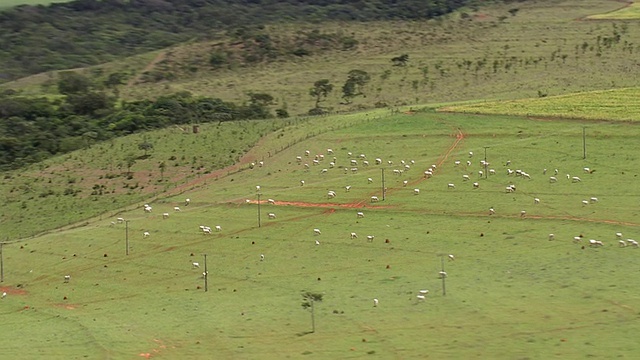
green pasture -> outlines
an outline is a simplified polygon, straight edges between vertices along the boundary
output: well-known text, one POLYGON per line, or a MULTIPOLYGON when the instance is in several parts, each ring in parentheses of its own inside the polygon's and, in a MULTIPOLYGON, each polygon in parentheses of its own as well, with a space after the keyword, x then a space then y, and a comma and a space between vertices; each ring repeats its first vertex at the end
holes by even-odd
MULTIPOLYGON (((637 176, 638 128, 633 122, 547 121, 514 117, 418 112, 413 114, 372 112, 291 124, 275 131, 248 153, 257 165, 209 179, 206 185, 175 195, 151 195, 125 210, 115 202, 107 213, 74 227, 4 245, 3 324, 12 331, 0 338, 0 347, 13 358, 138 358, 142 357, 252 359, 261 358, 425 358, 532 358, 634 357, 640 350, 636 340, 639 290, 628 277, 638 270, 638 248, 619 247, 616 231, 628 238, 639 238, 637 176), (311 333, 311 314, 301 306, 304 291, 321 292, 325 300, 315 304, 316 333, 311 333), (531 179, 507 175, 507 168, 529 172, 531 179), (384 172, 385 200, 371 204, 370 196, 381 196, 384 172), (210 235, 202 234, 200 225, 222 228, 210 235), (205 253, 209 275, 205 293, 203 276, 205 253), (423 303, 415 297, 422 288, 430 291, 423 303), (423 171, 435 164, 434 176, 425 180, 423 171), (604 247, 589 247, 588 239, 601 239, 604 247), (495 174, 480 177, 477 171, 495 169, 495 174), (141 209, 144 201, 154 207, 150 214, 141 209), (504 191, 509 183, 518 187, 514 194, 504 191), (445 295, 439 271, 446 270, 445 295), (566 174, 581 177, 580 183, 566 179, 566 174), (558 183, 548 182, 558 168, 558 183), (583 127, 586 135, 586 160, 583 151, 583 127), (331 189, 338 194, 331 200, 326 195, 331 189), (312 165, 316 154, 326 158, 312 165), (116 217, 124 217, 129 223, 116 223, 116 217), (486 154, 487 168, 479 164, 486 154), (594 196, 598 201, 581 204, 594 196)), ((163 137, 162 132, 153 135, 179 149, 188 149, 197 140, 185 134, 163 137)), ((100 162, 90 148, 86 159, 79 152, 66 161, 100 162)), ((210 142, 215 135, 205 128, 202 133, 210 142)), ((69 210, 51 210, 54 218, 69 210)))
POLYGON ((619 9, 614 11, 601 14, 596 14, 588 16, 586 19, 599 20, 634 20, 640 18, 640 4, 633 2, 626 2, 625 6, 619 9))

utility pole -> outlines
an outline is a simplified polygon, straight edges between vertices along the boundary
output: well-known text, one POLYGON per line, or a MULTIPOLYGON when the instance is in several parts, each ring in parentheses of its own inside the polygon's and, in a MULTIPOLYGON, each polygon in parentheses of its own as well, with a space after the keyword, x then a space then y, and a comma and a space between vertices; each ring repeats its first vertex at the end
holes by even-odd
POLYGON ((5 243, 0 242, 0 282, 4 282, 4 275, 3 258, 3 244, 5 243))
POLYGON ((257 194, 258 200, 258 211, 257 215, 258 223, 258 227, 261 227, 261 202, 260 197, 261 199, 261 193, 259 193, 257 194))
POLYGON ((384 202, 386 195, 385 178, 384 173, 385 175, 384 168, 381 168, 381 172, 382 172, 381 176, 382 182, 381 180, 382 186, 382 199, 384 202))
POLYGON ((442 286, 443 296, 446 296, 446 287, 445 282, 446 278, 446 274, 444 266, 444 255, 442 255, 441 258, 441 274, 440 272, 442 279, 442 286))
POLYGON ((583 159, 586 159, 586 127, 583 126, 582 132, 583 142, 583 159))
POLYGON ((207 260, 207 254, 204 254, 204 288, 206 293, 208 290, 208 279, 207 260))
POLYGON ((484 149, 484 172, 485 180, 488 176, 487 169, 488 164, 487 163, 487 146, 485 146, 484 149))
POLYGON ((128 228, 129 220, 126 220, 125 223, 125 233, 126 251, 126 255, 129 255, 129 243, 128 228))

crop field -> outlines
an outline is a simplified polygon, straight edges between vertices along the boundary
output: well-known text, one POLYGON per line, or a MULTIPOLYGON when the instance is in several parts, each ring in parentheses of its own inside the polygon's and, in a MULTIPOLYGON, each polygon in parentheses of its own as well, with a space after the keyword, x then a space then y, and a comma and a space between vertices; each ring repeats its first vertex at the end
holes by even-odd
POLYGON ((588 19, 601 20, 632 20, 640 18, 640 4, 632 2, 628 2, 627 6, 624 7, 618 10, 602 14, 597 14, 587 17, 588 19))
POLYGON ((418 112, 364 113, 322 121, 324 132, 300 122, 277 130, 242 160, 256 165, 208 179, 206 185, 175 195, 154 197, 148 201, 153 212, 145 213, 140 206, 70 228, 3 245, 4 282, 1 290, 8 293, 0 302, 4 328, 12 330, 0 338, 0 347, 13 358, 243 358, 405 358, 526 359, 634 357, 640 350, 637 340, 640 292, 633 277, 640 269, 640 250, 626 239, 640 238, 637 176, 640 128, 633 122, 528 119, 510 116, 418 112), (301 306, 305 291, 322 294, 322 301, 314 303, 315 332, 311 332, 311 311, 301 306), (221 227, 205 235, 198 226, 221 227), (526 172, 530 177, 508 174, 508 170, 526 172), (601 240, 604 246, 590 246, 589 239, 601 240), (430 290, 423 301, 417 298, 420 290, 430 290), (425 178, 424 171, 431 167, 434 175, 425 178), (285 138, 302 140, 284 145, 285 138), (515 185, 515 192, 506 192, 507 185, 515 185))
POLYGON ((637 121, 640 110, 635 100, 640 92, 639 88, 625 88, 612 90, 576 93, 545 98, 534 98, 505 101, 480 102, 441 107, 439 111, 449 111, 461 113, 490 114, 504 114, 524 116, 534 116, 552 118, 568 118, 598 120, 637 121))

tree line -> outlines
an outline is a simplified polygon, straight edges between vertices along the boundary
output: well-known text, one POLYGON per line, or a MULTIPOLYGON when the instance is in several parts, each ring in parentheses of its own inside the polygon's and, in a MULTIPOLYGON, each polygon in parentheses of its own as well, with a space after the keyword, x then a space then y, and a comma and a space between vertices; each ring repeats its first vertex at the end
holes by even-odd
MULTIPOLYGON (((0 94, 0 170, 15 169, 27 164, 41 161, 52 156, 87 147, 96 142, 137 132, 177 125, 194 124, 199 123, 272 118, 271 107, 274 99, 271 95, 263 93, 248 93, 246 101, 240 104, 209 97, 196 97, 188 92, 181 92, 151 100, 133 101, 129 102, 120 100, 106 92, 83 75, 73 72, 62 72, 57 84, 61 97, 53 99, 42 97, 37 98, 20 96, 8 91, 0 94)), ((280 117, 288 117, 287 109, 277 109, 276 114, 280 117)))
POLYGON ((296 21, 321 22, 330 20, 365 21, 392 19, 428 19, 449 13, 463 6, 475 6, 482 0, 248 0, 243 1, 229 0, 76 0, 68 3, 55 3, 48 6, 20 6, 0 12, 0 63, 4 64, 0 72, 0 82, 7 81, 32 74, 48 71, 90 66, 162 48, 188 40, 205 40, 215 38, 222 32, 233 33, 249 24, 257 26, 275 22, 292 22, 296 21))

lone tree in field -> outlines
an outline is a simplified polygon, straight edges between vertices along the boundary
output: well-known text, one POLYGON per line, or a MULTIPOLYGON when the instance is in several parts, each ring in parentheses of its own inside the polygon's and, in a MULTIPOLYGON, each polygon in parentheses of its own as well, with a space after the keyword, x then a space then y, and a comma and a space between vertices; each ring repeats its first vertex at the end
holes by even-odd
POLYGON ((357 70, 351 70, 348 74, 348 78, 342 88, 343 95, 342 97, 347 104, 351 103, 353 99, 358 96, 364 96, 362 89, 370 80, 370 75, 365 71, 355 69, 357 70))
POLYGON ((305 309, 311 308, 311 316, 312 328, 311 332, 314 333, 315 331, 315 325, 314 302, 321 302, 323 298, 322 294, 318 293, 308 292, 302 293, 303 301, 301 305, 305 309))
POLYGON ((152 144, 147 141, 144 141, 138 145, 138 149, 144 151, 144 157, 147 157, 147 154, 149 150, 153 149, 153 144, 152 144))
POLYGON ((320 108, 320 102, 324 99, 326 99, 329 94, 333 89, 333 86, 328 79, 323 79, 315 82, 313 88, 311 88, 309 92, 310 96, 314 97, 316 101, 315 106, 316 109, 320 108))
POLYGON ((394 57, 390 60, 393 62, 393 66, 406 66, 409 59, 409 55, 407 54, 402 54, 402 55, 395 57, 394 57))
POLYGON ((131 172, 131 168, 136 162, 136 158, 135 154, 131 153, 125 157, 125 159, 127 170, 127 176, 130 177, 132 176, 131 172))
POLYGON ((166 165, 165 161, 161 161, 158 166, 161 174, 161 181, 165 180, 164 179, 164 173, 166 169, 166 165))

